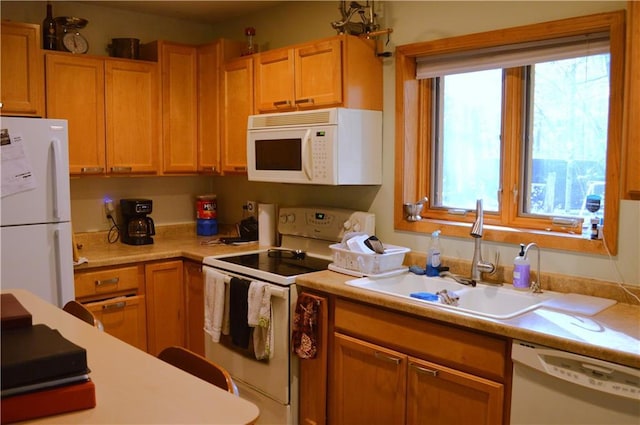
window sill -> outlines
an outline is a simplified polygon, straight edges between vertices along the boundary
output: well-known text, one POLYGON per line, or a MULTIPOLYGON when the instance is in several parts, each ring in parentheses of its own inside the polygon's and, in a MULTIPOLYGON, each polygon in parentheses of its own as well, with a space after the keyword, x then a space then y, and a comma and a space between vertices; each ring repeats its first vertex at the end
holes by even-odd
MULTIPOLYGON (((517 245, 524 243, 534 242, 541 248, 604 255, 608 254, 603 240, 597 240, 585 239, 582 235, 555 231, 545 231, 529 229, 524 229, 484 224, 483 240, 494 242, 517 245)), ((471 223, 465 223, 442 220, 426 219, 416 222, 409 222, 403 219, 396 218, 394 225, 395 231, 402 231, 429 234, 436 230, 441 230, 441 236, 448 237, 455 237, 472 239, 470 235, 471 223)))

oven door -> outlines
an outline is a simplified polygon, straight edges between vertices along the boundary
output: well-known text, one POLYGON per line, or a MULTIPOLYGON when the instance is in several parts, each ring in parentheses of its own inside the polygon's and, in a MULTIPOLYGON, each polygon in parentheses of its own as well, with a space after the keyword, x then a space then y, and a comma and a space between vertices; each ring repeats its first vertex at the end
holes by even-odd
MULTIPOLYGON (((291 379, 290 372, 291 350, 290 346, 291 304, 296 298, 295 285, 285 286, 270 284, 273 340, 273 357, 267 360, 259 360, 237 348, 223 335, 219 343, 213 342, 209 335, 205 334, 205 351, 206 357, 227 369, 234 379, 271 398, 285 405, 290 403, 290 387, 291 379)), ((256 280, 235 273, 214 269, 218 272, 230 277, 235 277, 248 280, 256 280)), ((205 265, 204 269, 213 269, 205 265)))

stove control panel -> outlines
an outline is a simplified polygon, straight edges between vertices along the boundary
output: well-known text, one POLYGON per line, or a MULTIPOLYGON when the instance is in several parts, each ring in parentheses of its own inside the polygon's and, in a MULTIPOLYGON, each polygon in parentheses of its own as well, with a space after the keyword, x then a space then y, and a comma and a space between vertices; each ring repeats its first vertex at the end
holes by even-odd
POLYGON ((375 232, 375 215, 371 213, 344 209, 317 207, 282 207, 279 212, 278 232, 283 235, 296 236, 340 242, 345 233, 352 232, 364 232, 372 236, 375 232))

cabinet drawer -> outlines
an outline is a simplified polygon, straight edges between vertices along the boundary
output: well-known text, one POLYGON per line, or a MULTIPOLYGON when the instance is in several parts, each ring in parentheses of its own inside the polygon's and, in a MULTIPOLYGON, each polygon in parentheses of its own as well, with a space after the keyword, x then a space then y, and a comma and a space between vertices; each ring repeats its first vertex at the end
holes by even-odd
POLYGON ((144 279, 144 266, 133 266, 101 269, 83 272, 76 272, 74 276, 76 299, 88 298, 97 299, 103 296, 111 296, 126 293, 138 292, 138 289, 143 287, 144 279))
POLYGON ((507 364, 507 351, 508 345, 506 340, 419 318, 336 298, 335 307, 335 329, 379 344, 470 373, 500 382, 504 382, 507 364))
POLYGON ((84 304, 104 326, 104 331, 121 340, 146 351, 147 346, 145 295, 122 297, 117 297, 98 302, 84 304))

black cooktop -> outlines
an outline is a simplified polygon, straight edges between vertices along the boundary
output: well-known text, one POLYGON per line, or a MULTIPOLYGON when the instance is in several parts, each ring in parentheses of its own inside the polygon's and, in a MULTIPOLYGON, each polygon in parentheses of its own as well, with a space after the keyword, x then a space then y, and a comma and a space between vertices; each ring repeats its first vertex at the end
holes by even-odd
POLYGON ((332 261, 316 257, 304 256, 304 258, 287 258, 276 256, 271 256, 266 252, 255 253, 229 257, 218 258, 218 260, 244 266, 253 269, 267 272, 282 276, 295 276, 316 271, 325 270, 332 261))

